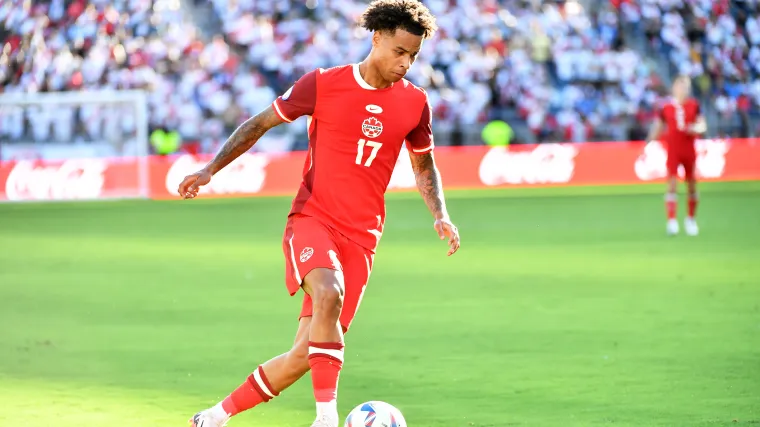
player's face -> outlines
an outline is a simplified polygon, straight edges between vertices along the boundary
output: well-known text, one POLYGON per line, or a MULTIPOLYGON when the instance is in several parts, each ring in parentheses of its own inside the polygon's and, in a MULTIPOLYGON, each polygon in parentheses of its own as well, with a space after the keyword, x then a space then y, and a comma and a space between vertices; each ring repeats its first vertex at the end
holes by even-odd
POLYGON ((376 60, 383 78, 387 81, 396 82, 403 78, 415 60, 422 46, 423 40, 422 36, 417 36, 401 29, 397 29, 393 34, 382 32, 375 33, 373 40, 373 46, 376 52, 376 60))
POLYGON ((686 79, 679 79, 674 82, 673 87, 673 96, 677 99, 686 99, 689 95, 691 88, 690 80, 686 79))

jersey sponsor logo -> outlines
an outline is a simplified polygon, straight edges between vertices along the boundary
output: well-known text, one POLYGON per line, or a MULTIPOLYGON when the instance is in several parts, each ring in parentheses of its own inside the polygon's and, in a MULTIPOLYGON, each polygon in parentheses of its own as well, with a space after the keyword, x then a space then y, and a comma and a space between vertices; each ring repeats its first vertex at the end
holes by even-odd
POLYGON ((511 151, 505 147, 495 147, 489 150, 480 163, 479 176, 482 183, 486 185, 567 183, 572 179, 575 169, 575 158, 578 154, 578 148, 571 144, 542 144, 529 151, 511 151))
POLYGON ((369 138, 376 138, 382 133, 383 129, 383 125, 378 119, 374 117, 369 118, 364 120, 362 127, 362 133, 369 138))
POLYGON ((78 159, 74 160, 68 160, 60 164, 40 165, 32 161, 21 161, 15 164, 6 181, 5 190, 8 200, 51 200, 74 199, 91 199, 100 197, 104 188, 105 178, 104 174, 108 166, 106 160, 94 159, 78 159))
POLYGON ((383 110, 380 106, 372 104, 370 104, 366 106, 366 110, 371 113, 374 114, 380 114, 384 111, 383 110))
POLYGON ((312 256, 314 252, 313 248, 309 247, 305 247, 301 252, 299 258, 300 262, 305 262, 309 260, 312 256))
POLYGON ((291 86, 281 97, 283 101, 284 101, 288 100, 291 95, 293 90, 293 86, 291 86))

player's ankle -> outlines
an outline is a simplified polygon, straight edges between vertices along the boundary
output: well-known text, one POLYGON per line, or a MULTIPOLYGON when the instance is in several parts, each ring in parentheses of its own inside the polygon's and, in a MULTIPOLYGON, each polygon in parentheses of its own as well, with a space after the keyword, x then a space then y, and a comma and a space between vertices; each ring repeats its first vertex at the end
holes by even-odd
POLYGON ((225 421, 231 417, 233 413, 237 413, 237 410, 229 411, 225 408, 225 404, 229 404, 231 401, 227 403, 228 398, 223 401, 216 404, 216 405, 209 409, 209 411, 212 417, 217 420, 223 420, 225 421))
POLYGON ((328 402, 316 402, 316 407, 317 417, 327 416, 331 418, 338 418, 337 404, 337 400, 332 400, 328 402))
POLYGON ((218 411, 214 414, 221 414, 223 413, 231 417, 237 414, 241 411, 234 402, 231 395, 229 395, 213 408, 218 408, 218 411))

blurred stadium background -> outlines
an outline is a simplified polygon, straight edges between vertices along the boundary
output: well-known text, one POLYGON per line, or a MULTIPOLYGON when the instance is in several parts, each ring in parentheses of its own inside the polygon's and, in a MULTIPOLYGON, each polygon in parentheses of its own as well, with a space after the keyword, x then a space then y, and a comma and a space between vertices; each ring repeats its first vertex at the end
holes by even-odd
MULTIPOLYGON (((577 0, 428 0, 442 30, 423 49, 408 78, 429 91, 444 180, 458 187, 511 187, 448 191, 451 212, 462 231, 463 250, 450 260, 436 240, 425 207, 412 192, 390 194, 388 226, 361 314, 347 340, 350 355, 341 385, 341 414, 365 399, 387 400, 403 410, 411 426, 745 425, 760 422, 760 143, 760 4, 754 0, 577 0), (700 173, 703 183, 699 238, 665 238, 661 153, 641 143, 677 74, 688 74, 709 124, 708 138, 700 143, 700 173), (523 184, 569 184, 634 184, 516 189, 523 184), (495 142, 485 126, 502 124, 495 142)), ((280 240, 290 198, 249 196, 294 193, 307 141, 303 124, 275 128, 211 193, 245 197, 188 201, 138 200, 0 204, 0 426, 183 425, 187 416, 225 396, 257 363, 290 345, 298 304, 284 293, 280 240)), ((0 10, 0 200, 130 198, 167 199, 178 178, 213 154, 237 125, 266 106, 306 70, 362 60, 370 48, 367 34, 354 24, 368 2, 353 0, 4 0, 0 10)), ((311 422, 312 404, 308 384, 301 384, 278 400, 232 421, 230 425, 303 426, 311 422)), ((392 188, 414 188, 412 182, 402 158, 392 188)))
MULTIPOLYGON (((481 145, 480 129, 492 119, 504 120, 514 129, 514 142, 642 140, 658 106, 667 95, 669 84, 677 72, 693 76, 695 91, 705 108, 712 136, 750 137, 758 133, 760 106, 760 25, 756 1, 670 0, 622 1, 433 0, 427 3, 438 16, 441 31, 428 45, 408 78, 428 89, 435 112, 438 145, 481 145)), ((180 134, 185 151, 213 152, 237 124, 266 106, 307 70, 361 60, 369 50, 368 37, 354 25, 366 2, 343 0, 218 0, 40 1, 8 0, 0 8, 0 35, 5 42, 0 58, 0 80, 5 94, 110 89, 142 89, 147 90, 150 132, 159 129, 180 134)), ((99 141, 107 130, 98 111, 55 107, 3 113, 0 131, 4 144, 25 141, 99 141)), ((278 151, 304 148, 306 141, 299 127, 281 128, 287 135, 264 147, 278 151)), ((119 121, 125 132, 135 125, 134 118, 119 121)))

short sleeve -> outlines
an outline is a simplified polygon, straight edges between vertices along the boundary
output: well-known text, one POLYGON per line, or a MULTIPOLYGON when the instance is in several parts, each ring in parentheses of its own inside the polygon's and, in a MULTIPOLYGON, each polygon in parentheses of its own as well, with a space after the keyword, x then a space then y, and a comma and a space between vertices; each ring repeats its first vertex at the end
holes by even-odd
POLYGON ((701 106, 699 102, 699 101, 694 100, 695 106, 695 112, 696 116, 699 116, 701 113, 701 106))
POLYGON ((316 103, 317 87, 317 71, 315 70, 304 75, 296 81, 294 85, 283 94, 274 100, 272 105, 275 112, 283 121, 289 123, 304 115, 313 115, 316 103))
POLYGON ((425 154, 433 151, 434 145, 432 126, 432 114, 429 102, 426 101, 421 114, 420 119, 416 127, 407 135, 406 140, 412 152, 416 154, 425 154))
POLYGON ((665 106, 661 106, 658 108, 658 112, 657 114, 661 121, 662 120, 663 122, 667 122, 665 114, 665 106))

